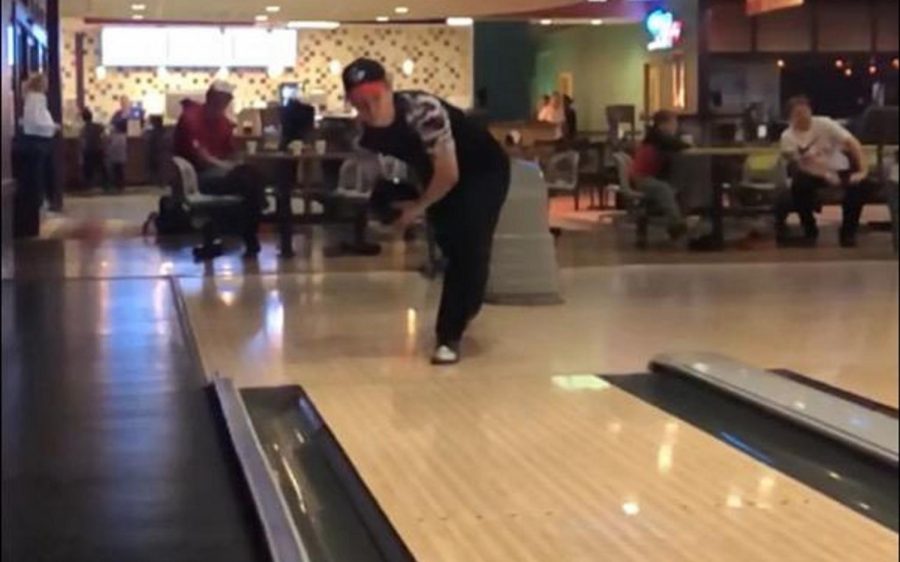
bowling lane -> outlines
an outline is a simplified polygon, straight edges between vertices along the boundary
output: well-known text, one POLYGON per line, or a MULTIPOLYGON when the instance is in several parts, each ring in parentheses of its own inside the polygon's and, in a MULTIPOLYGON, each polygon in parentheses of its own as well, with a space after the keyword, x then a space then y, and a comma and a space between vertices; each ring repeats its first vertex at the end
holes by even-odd
POLYGON ((420 562, 576 562, 605 558, 627 562, 782 561, 887 562, 898 557, 898 535, 836 502, 594 376, 586 375, 545 378, 499 378, 334 385, 317 385, 308 389, 312 400, 405 543, 420 562))
POLYGON ((801 264, 629 266, 562 271, 565 304, 547 307, 488 307, 473 326, 466 348, 466 361, 456 369, 433 370, 426 365, 439 286, 413 273, 388 273, 262 276, 181 279, 207 371, 227 373, 244 386, 406 381, 428 379, 438 374, 464 379, 540 377, 571 372, 620 373, 643 371, 649 358, 661 352, 714 351, 760 367, 790 369, 896 408, 898 396, 898 271, 895 262, 856 262, 823 264, 801 264))

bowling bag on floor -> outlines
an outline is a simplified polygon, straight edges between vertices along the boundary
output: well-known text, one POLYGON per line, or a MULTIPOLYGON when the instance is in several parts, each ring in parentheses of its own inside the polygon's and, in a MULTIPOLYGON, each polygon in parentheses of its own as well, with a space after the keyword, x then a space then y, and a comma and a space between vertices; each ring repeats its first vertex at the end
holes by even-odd
POLYGON ((160 198, 158 211, 150 214, 144 226, 145 236, 152 224, 158 235, 171 235, 186 234, 192 232, 192 227, 189 213, 184 205, 173 197, 167 195, 160 198))

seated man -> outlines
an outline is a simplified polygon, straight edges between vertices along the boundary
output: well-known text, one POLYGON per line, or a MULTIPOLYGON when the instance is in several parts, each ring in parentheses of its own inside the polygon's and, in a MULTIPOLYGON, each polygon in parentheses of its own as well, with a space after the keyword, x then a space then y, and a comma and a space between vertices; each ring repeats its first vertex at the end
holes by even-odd
POLYGON ((183 111, 176 128, 174 138, 174 153, 192 163, 197 171, 200 192, 211 195, 239 195, 245 200, 242 221, 242 231, 248 257, 256 256, 260 250, 257 234, 261 213, 265 205, 265 197, 261 182, 252 168, 238 164, 234 161, 235 149, 233 134, 234 124, 225 115, 232 100, 233 86, 217 80, 209 87, 204 104, 190 103, 183 104, 183 111))
POLYGON ((666 217, 670 236, 674 239, 682 238, 687 232, 685 220, 676 196, 676 189, 669 183, 672 157, 677 152, 687 149, 690 145, 679 139, 677 135, 678 127, 678 118, 674 112, 663 110, 654 114, 652 124, 636 153, 631 173, 631 177, 637 190, 645 195, 649 203, 666 217))
POLYGON ((782 134, 781 149, 788 162, 791 179, 791 191, 776 205, 776 231, 779 244, 784 245, 792 242, 788 235, 786 220, 791 210, 798 213, 805 235, 799 242, 809 246, 815 245, 819 234, 815 213, 819 203, 819 191, 829 186, 842 187, 844 191, 843 210, 843 225, 840 231, 840 244, 844 247, 854 247, 862 209, 872 187, 866 181, 868 176, 867 165, 860 142, 846 129, 830 118, 813 116, 811 102, 807 97, 801 96, 789 100, 790 127, 782 134))

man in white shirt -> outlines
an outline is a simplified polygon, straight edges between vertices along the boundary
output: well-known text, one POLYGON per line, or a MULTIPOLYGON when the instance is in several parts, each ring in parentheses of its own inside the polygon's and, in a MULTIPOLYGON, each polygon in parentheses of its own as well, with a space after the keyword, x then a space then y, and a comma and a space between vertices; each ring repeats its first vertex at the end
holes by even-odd
POLYGON ((54 140, 60 128, 53 118, 48 108, 46 76, 39 73, 29 77, 25 84, 25 92, 22 116, 20 122, 22 129, 20 143, 23 157, 26 163, 20 183, 29 193, 29 207, 32 211, 28 226, 20 233, 24 235, 36 235, 37 213, 45 197, 51 211, 58 212, 62 210, 62 195, 56 185, 54 153, 54 140))
POLYGON ((866 161, 861 143, 846 129, 828 117, 813 116, 811 103, 808 97, 800 96, 789 100, 790 126, 784 133, 781 140, 781 151, 788 161, 791 178, 791 194, 778 203, 776 210, 776 228, 779 243, 783 245, 791 243, 785 221, 792 210, 798 212, 804 231, 804 237, 800 242, 804 245, 815 245, 819 233, 815 215, 818 204, 818 192, 828 186, 844 188, 843 215, 843 225, 840 232, 840 244, 845 247, 855 246, 861 211, 871 188, 866 181, 868 174, 866 161))

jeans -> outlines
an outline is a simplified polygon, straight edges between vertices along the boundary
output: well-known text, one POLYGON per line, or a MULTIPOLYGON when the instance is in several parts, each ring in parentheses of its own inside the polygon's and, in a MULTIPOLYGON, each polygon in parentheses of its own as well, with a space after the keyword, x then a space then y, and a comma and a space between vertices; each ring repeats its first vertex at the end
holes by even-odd
POLYGON ((509 189, 510 179, 509 161, 495 169, 485 171, 474 177, 462 178, 457 186, 441 201, 429 211, 429 219, 434 229, 436 241, 446 261, 444 281, 436 329, 437 341, 442 344, 455 344, 460 342, 468 324, 479 314, 484 301, 489 275, 494 233, 509 189))
POLYGON ((677 198, 677 191, 673 186, 666 182, 656 178, 649 177, 647 178, 641 178, 636 181, 637 190, 644 194, 651 207, 662 214, 666 219, 670 227, 681 226, 684 222, 684 217, 677 198))

